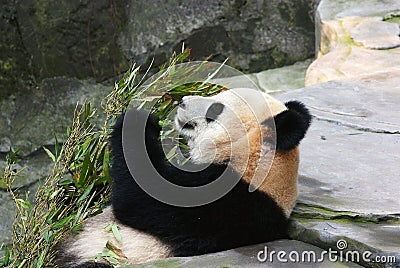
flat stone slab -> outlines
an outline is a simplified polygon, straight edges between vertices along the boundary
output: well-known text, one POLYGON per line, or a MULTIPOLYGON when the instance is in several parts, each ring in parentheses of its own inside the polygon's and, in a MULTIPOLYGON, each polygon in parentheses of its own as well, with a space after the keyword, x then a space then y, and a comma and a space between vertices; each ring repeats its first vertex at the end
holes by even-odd
MULTIPOLYGON (((360 46, 354 46, 342 47, 340 46, 313 62, 307 71, 306 82, 306 86, 309 86, 329 81, 336 80, 357 79, 360 77, 383 74, 390 72, 400 73, 400 49, 399 47, 387 50, 382 50, 368 49, 360 46)), ((396 88, 400 88, 399 84, 396 88)))
POLYGON ((400 7, 400 0, 390 0, 386 1, 372 0, 337 1, 331 0, 321 0, 317 9, 316 16, 316 50, 317 60, 312 63, 307 71, 306 80, 305 85, 309 86, 329 81, 357 78, 363 76, 374 75, 379 73, 394 72, 400 72, 400 52, 399 23, 397 19, 397 13, 400 7))
POLYGON ((277 95, 278 99, 285 100, 296 99, 305 103, 313 115, 313 122, 310 129, 301 145, 301 156, 299 186, 299 201, 305 203, 323 207, 338 211, 349 211, 364 214, 376 214, 381 215, 400 214, 400 176, 400 107, 400 92, 392 90, 381 91, 337 82, 331 82, 303 89, 291 91, 277 95))
POLYGON ((295 64, 278 68, 262 71, 257 73, 237 75, 220 79, 212 79, 211 82, 215 83, 219 83, 229 88, 237 88, 241 87, 248 88, 260 89, 268 93, 284 91, 302 88, 305 86, 305 77, 307 69, 313 60, 309 59, 308 60, 296 62, 295 64))
POLYGON ((395 91, 400 92, 400 71, 394 71, 386 70, 388 71, 376 73, 371 75, 362 76, 357 78, 343 80, 345 83, 350 84, 357 86, 368 87, 366 88, 375 89, 384 92, 388 91, 392 92, 395 91))
POLYGON ((344 239, 348 245, 344 251, 355 251, 361 254, 367 251, 371 252, 370 261, 361 260, 356 262, 367 267, 400 267, 400 153, 400 89, 394 86, 399 79, 396 75, 389 76, 381 74, 361 78, 346 82, 329 82, 302 89, 276 94, 275 96, 284 101, 295 99, 304 102, 314 117, 309 131, 301 144, 301 158, 299 172, 299 194, 298 203, 292 215, 294 223, 291 229, 291 237, 326 249, 335 247, 340 239, 344 239), (382 257, 386 258, 387 263, 377 263, 376 259, 382 257))
POLYGON ((353 29, 350 31, 350 35, 356 43, 360 44, 367 48, 376 49, 388 49, 400 46, 400 40, 399 36, 400 32, 400 28, 398 24, 382 21, 380 17, 366 19, 360 23, 353 29))
POLYGON ((333 20, 345 17, 366 17, 370 16, 383 15, 391 11, 399 9, 400 5, 400 0, 356 0, 347 1, 327 0, 321 0, 318 7, 318 13, 319 17, 323 20, 333 20))
MULTIPOLYGON (((163 260, 131 266, 137 268, 175 267, 194 268, 202 267, 207 268, 215 268, 226 267, 233 268, 237 267, 239 268, 276 267, 330 267, 334 268, 345 267, 361 267, 356 264, 349 262, 331 262, 328 257, 328 255, 324 255, 323 260, 319 261, 309 261, 308 257, 303 258, 307 261, 301 261, 303 252, 314 252, 317 260, 321 256, 323 249, 295 240, 279 240, 263 244, 249 246, 221 252, 199 256, 175 258, 170 258, 163 260), (281 251, 286 253, 286 257, 282 257, 283 261, 285 258, 288 262, 278 261, 276 252, 272 259, 268 257, 264 262, 259 261, 257 257, 259 251, 264 251, 268 253, 267 257, 273 251, 277 252, 281 251), (296 260, 296 251, 299 255, 299 261, 296 260), (290 253, 293 258, 289 259, 290 253)), ((260 255, 261 257, 265 257, 265 255, 260 255)))
POLYGON ((303 88, 305 85, 305 77, 307 68, 311 64, 311 60, 305 60, 307 61, 298 62, 292 65, 274 69, 267 70, 255 74, 259 85, 261 89, 268 93, 273 92, 284 91, 294 89, 303 88))
POLYGON ((365 221, 350 220, 343 216, 333 220, 303 219, 297 219, 299 222, 294 223, 291 230, 291 236, 296 239, 316 245, 326 250, 333 249, 338 251, 337 255, 344 254, 354 254, 359 257, 349 258, 349 260, 356 262, 365 267, 400 267, 400 223, 383 222, 377 223, 365 221))

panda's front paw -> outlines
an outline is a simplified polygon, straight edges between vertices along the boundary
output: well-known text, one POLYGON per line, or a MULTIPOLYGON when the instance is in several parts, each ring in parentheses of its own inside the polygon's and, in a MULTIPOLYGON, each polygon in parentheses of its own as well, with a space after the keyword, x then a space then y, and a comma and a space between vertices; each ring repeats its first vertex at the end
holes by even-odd
POLYGON ((135 107, 134 109, 128 110, 125 115, 125 120, 129 120, 129 122, 133 125, 142 126, 146 125, 146 127, 155 128, 160 128, 158 122, 158 118, 154 115, 145 110, 137 110, 135 107))
POLYGON ((124 124, 129 125, 134 129, 134 135, 135 139, 139 139, 143 140, 145 139, 148 144, 158 144, 161 128, 159 124, 159 119, 154 115, 145 110, 132 109, 126 113, 125 120, 124 124))

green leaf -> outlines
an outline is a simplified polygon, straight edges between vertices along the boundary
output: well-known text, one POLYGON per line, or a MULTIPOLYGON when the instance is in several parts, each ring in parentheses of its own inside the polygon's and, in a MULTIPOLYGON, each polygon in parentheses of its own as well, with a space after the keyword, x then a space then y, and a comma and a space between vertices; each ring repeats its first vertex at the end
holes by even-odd
POLYGON ((70 179, 69 178, 65 179, 59 182, 59 186, 66 186, 71 184, 74 182, 70 179))
POLYGON ((82 155, 86 153, 92 141, 92 137, 91 137, 87 139, 79 149, 75 155, 74 161, 76 161, 77 162, 82 155))
POLYGON ((79 180, 77 183, 78 188, 82 188, 80 187, 83 186, 87 180, 87 176, 90 163, 91 159, 90 160, 91 153, 90 155, 90 150, 87 150, 85 156, 84 160, 82 164, 82 168, 80 173, 79 180))
POLYGON ((78 234, 83 228, 81 224, 80 224, 73 226, 71 229, 71 233, 74 234, 78 234))
POLYGON ((118 227, 115 223, 111 226, 111 229, 113 233, 114 236, 118 242, 121 242, 122 240, 118 227))
POLYGON ((103 174, 104 176, 108 176, 109 165, 110 157, 110 153, 107 147, 104 148, 103 165, 102 163, 103 174))
POLYGON ((110 253, 110 255, 114 255, 117 256, 115 257, 111 256, 108 256, 104 257, 106 260, 114 266, 118 265, 119 263, 118 259, 116 257, 118 257, 115 253, 110 253))
POLYGON ((84 119, 85 121, 89 119, 91 112, 90 102, 86 102, 84 106, 84 119))
POLYGON ((56 230, 63 227, 67 225, 70 220, 73 219, 74 215, 73 213, 72 215, 70 215, 58 221, 53 224, 52 229, 56 230))
POLYGON ((56 197, 61 191, 62 193, 62 190, 64 189, 60 188, 58 189, 51 194, 49 198, 51 200, 55 198, 53 197, 56 197))
POLYGON ((6 159, 8 165, 11 165, 16 163, 17 161, 17 157, 19 150, 20 149, 18 149, 14 151, 11 149, 10 148, 10 152, 7 154, 6 159))
POLYGON ((50 214, 49 215, 46 220, 46 223, 50 224, 53 223, 54 219, 57 218, 60 212, 63 207, 59 206, 61 207, 58 207, 56 211, 55 211, 50 214))
POLYGON ((79 198, 77 201, 78 206, 89 194, 92 190, 94 185, 94 183, 93 183, 89 185, 84 192, 79 198))
MULTIPOLYGON (((1 268, 2 267, 7 266, 9 265, 10 257, 10 251, 8 247, 5 247, 4 250, 4 254, 3 259, 0 263, 1 268)), ((0 246, 0 249, 3 249, 3 244, 1 248, 0 246)))
MULTIPOLYGON (((61 147, 59 142, 55 133, 54 132, 55 146, 55 157, 58 162, 60 155, 61 151, 61 147)), ((55 162, 54 160, 53 162, 55 162)))
POLYGON ((0 189, 7 189, 7 187, 8 187, 6 182, 5 182, 3 177, 0 176, 0 189))
POLYGON ((104 229, 106 232, 110 232, 114 223, 112 222, 108 224, 104 229))

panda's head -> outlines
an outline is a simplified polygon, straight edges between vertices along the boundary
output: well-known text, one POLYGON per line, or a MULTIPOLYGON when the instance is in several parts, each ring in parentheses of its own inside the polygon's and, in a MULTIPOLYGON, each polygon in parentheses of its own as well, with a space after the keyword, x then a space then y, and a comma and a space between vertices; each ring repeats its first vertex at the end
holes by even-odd
POLYGON ((263 92, 252 89, 242 88, 228 90, 211 97, 189 96, 184 97, 178 108, 175 123, 180 133, 187 137, 192 161, 198 163, 217 163, 235 159, 240 161, 259 151, 263 145, 271 149, 276 149, 282 151, 287 151, 295 148, 304 136, 310 124, 310 116, 307 109, 300 102, 289 102, 285 104, 263 92))

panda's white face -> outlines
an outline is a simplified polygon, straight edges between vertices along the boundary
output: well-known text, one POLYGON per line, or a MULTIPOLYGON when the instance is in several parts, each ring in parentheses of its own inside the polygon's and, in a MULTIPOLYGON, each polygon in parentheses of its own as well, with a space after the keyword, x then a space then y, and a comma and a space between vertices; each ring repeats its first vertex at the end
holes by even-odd
POLYGON ((224 160, 218 151, 222 143, 232 143, 228 129, 236 123, 240 125, 240 122, 235 122, 235 117, 229 107, 213 98, 207 98, 196 96, 188 96, 183 98, 182 102, 178 108, 175 123, 178 130, 187 138, 190 149, 190 155, 193 162, 200 163, 210 163, 224 160))
POLYGON ((273 117, 274 112, 279 113, 287 108, 284 105, 274 99, 270 98, 264 93, 251 89, 232 89, 221 93, 212 97, 188 96, 184 97, 178 108, 175 123, 176 127, 180 133, 187 137, 192 161, 199 163, 216 163, 231 159, 233 155, 239 151, 243 155, 249 152, 242 151, 250 147, 250 141, 248 135, 255 129, 260 129, 260 123, 269 118, 273 117))

